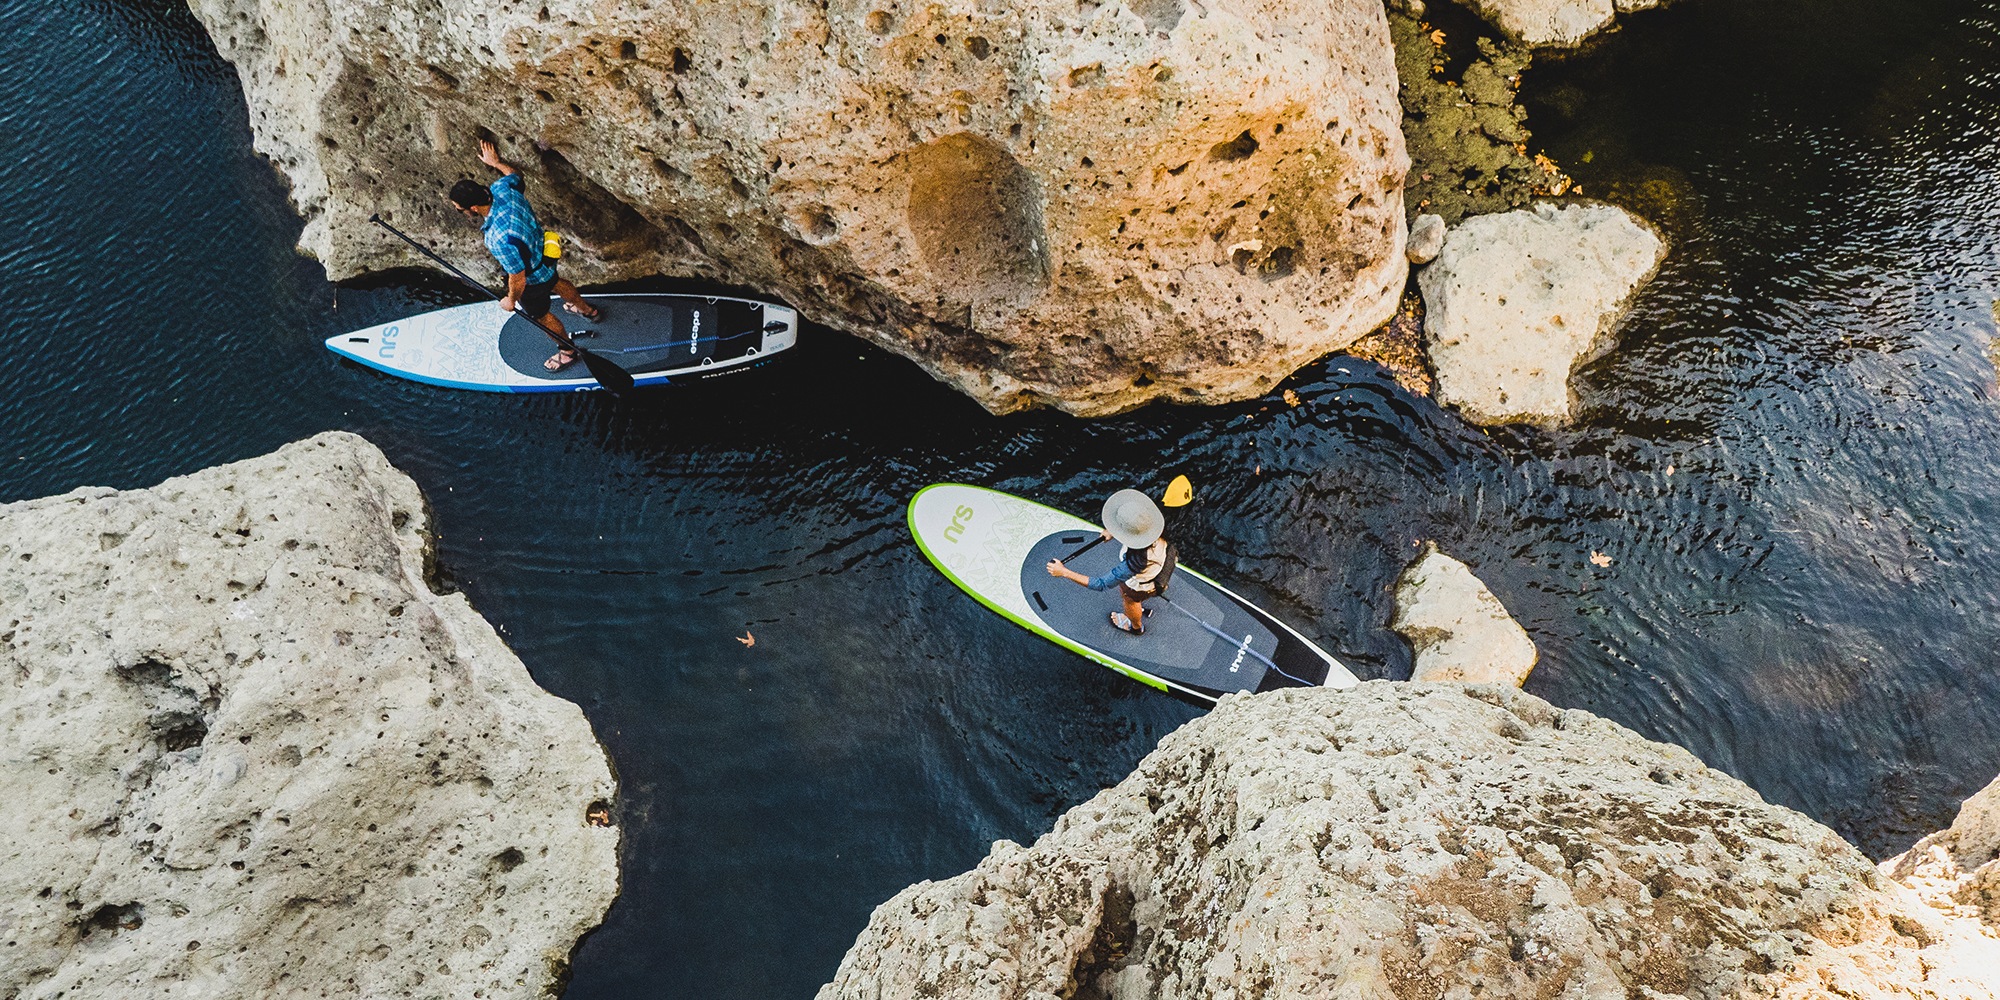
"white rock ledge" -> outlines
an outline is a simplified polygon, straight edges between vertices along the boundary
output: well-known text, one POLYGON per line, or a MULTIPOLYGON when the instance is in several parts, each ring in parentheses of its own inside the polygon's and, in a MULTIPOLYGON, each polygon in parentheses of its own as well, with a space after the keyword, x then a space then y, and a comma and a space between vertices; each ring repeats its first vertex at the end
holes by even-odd
POLYGON ((463 596, 435 594, 426 583, 428 517, 419 489, 361 437, 332 432, 250 460, 126 492, 97 489, 0 506, 0 843, 0 997, 28 998, 541 997, 560 983, 575 941, 598 923, 617 892, 617 829, 590 825, 585 812, 616 793, 606 758, 578 707, 544 692, 463 596))
POLYGON ((1664 0, 1469 0, 1469 5, 1510 38, 1536 48, 1572 48, 1580 46, 1591 37, 1612 27, 1618 16, 1659 6, 1664 0))
POLYGON ((1426 347, 1436 378, 1436 398, 1479 424, 1530 423, 1555 426, 1571 419, 1573 401, 1569 380, 1575 368, 1608 352, 1631 299, 1664 260, 1666 245, 1643 220, 1620 208, 1599 204, 1562 207, 1540 204, 1531 209, 1474 217, 1449 231, 1442 252, 1418 277, 1426 308, 1426 347))
POLYGON ((1529 635, 1464 563, 1442 553, 1432 543, 1404 572, 1396 588, 1396 613, 1391 626, 1410 643, 1414 654, 1413 682, 1491 683, 1520 688, 1538 660, 1538 650, 1529 635))

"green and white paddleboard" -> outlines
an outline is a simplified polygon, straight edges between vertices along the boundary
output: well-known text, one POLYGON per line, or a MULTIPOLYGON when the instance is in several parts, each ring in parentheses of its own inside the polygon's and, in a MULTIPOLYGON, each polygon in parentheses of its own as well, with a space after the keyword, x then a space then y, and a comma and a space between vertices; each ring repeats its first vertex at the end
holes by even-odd
MULTIPOLYGON (((907 521, 920 549, 948 578, 992 610, 1052 642, 1150 686, 1202 703, 1212 703, 1225 693, 1301 686, 1351 687, 1359 681, 1333 657, 1288 626, 1221 585, 1181 564, 1162 599, 1149 601, 1144 635, 1125 634, 1110 625, 1109 614, 1121 607, 1116 591, 1096 592, 1046 573, 1047 561, 1066 556, 1098 536, 1098 526, 1058 510, 1002 492, 965 484, 937 484, 920 491, 910 502, 907 521)), ((1065 565, 1093 577, 1108 571, 1121 556, 1116 542, 1106 542, 1065 565)))

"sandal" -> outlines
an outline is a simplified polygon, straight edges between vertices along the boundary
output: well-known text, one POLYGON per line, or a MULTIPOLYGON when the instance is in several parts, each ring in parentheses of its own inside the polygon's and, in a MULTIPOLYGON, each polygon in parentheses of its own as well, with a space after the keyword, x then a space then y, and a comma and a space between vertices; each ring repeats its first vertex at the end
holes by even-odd
POLYGON ((1112 612, 1109 617, 1110 623, 1119 630, 1134 635, 1143 635, 1143 626, 1135 625, 1129 617, 1122 612, 1112 612))
POLYGON ((564 302, 563 307, 566 312, 582 317, 585 321, 596 322, 600 321, 604 318, 605 312, 601 307, 587 306, 592 311, 586 312, 572 303, 564 302))
POLYGON ((544 361, 544 369, 551 372, 558 372, 575 362, 579 358, 576 354, 565 347, 544 361))

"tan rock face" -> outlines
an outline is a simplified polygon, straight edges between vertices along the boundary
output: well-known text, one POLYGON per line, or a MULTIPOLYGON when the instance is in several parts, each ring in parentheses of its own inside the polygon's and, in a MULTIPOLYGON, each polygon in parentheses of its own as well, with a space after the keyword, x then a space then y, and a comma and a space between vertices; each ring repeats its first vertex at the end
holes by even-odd
POLYGON ((1418 276, 1426 307, 1427 352, 1436 376, 1438 401, 1453 406, 1474 422, 1492 425, 1519 422, 1553 425, 1569 421, 1573 403, 1569 380, 1575 368, 1609 351, 1631 300, 1664 260, 1666 245, 1644 221, 1613 205, 1537 205, 1531 209, 1470 218, 1449 231, 1441 255, 1418 276))
POLYGON ((1412 645, 1415 661, 1412 680, 1422 682, 1487 683, 1521 687, 1538 659, 1538 651, 1531 638, 1469 567, 1431 545, 1403 574, 1396 589, 1396 612, 1391 626, 1412 645))
POLYGON ((859 334, 912 358, 998 412, 1043 403, 1084 414, 1109 413, 1158 398, 1201 403, 1247 397, 1389 318, 1404 280, 1402 186, 1408 163, 1399 126, 1396 73, 1383 10, 1375 0, 1083 0, 735 4, 662 0, 611 6, 583 2, 191 0, 243 79, 257 144, 286 174, 307 224, 301 243, 337 277, 420 260, 365 223, 375 210, 464 263, 488 269, 474 232, 440 200, 451 179, 477 172, 473 141, 486 128, 526 170, 537 211, 572 237, 564 268, 578 280, 662 273, 712 277, 784 297, 815 320, 859 334))
POLYGON ((462 596, 435 594, 425 583, 427 516, 419 490, 360 437, 328 433, 264 457, 125 492, 95 489, 0 508, 0 814, 0 994, 9 997, 539 997, 559 982, 574 942, 601 919, 617 890, 617 828, 591 825, 586 812, 615 793, 606 759, 578 707, 545 693, 462 596))
POLYGON ((1930 912, 1825 827, 1775 805, 1678 748, 1647 741, 1613 723, 1502 688, 1370 683, 1346 691, 1294 690, 1230 699, 1166 739, 1125 781, 1072 810, 1030 849, 1003 842, 972 873, 909 888, 879 908, 819 1000, 916 996, 1005 1000, 1065 996, 1171 1000, 1182 998, 1679 997, 1812 996, 1808 984, 1841 985, 1852 996, 1990 997, 1999 965, 1984 980, 1925 976, 1932 949, 1913 934, 1978 936, 1980 927, 1930 912))

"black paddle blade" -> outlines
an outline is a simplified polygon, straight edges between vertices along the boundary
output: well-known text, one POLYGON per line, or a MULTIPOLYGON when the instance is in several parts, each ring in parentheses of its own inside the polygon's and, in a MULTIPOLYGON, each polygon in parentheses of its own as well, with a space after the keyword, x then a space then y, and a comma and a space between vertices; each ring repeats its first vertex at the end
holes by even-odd
POLYGON ((615 394, 622 394, 635 389, 635 381, 632 375, 612 362, 594 353, 579 347, 576 350, 592 377, 606 389, 615 394))

